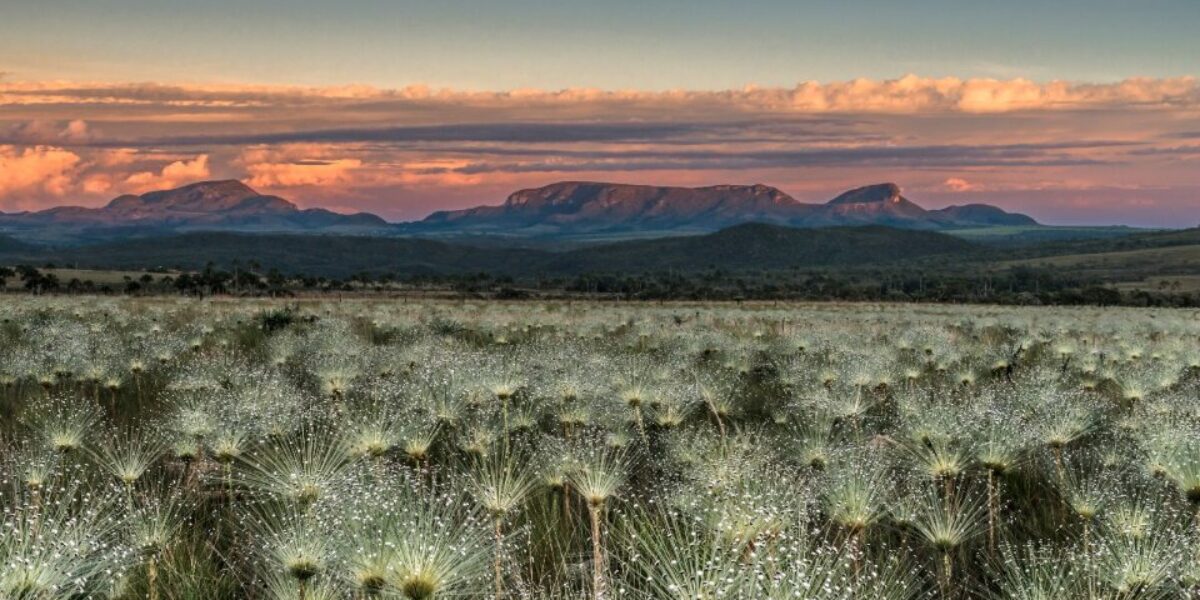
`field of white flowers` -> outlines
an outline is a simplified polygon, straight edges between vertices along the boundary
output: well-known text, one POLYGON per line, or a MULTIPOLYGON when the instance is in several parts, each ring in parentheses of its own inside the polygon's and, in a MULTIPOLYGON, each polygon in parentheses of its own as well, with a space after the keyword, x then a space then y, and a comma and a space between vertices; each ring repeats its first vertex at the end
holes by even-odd
POLYGON ((0 598, 30 600, 95 598, 204 599, 814 599, 1010 598, 1027 600, 1200 598, 1200 313, 1194 311, 858 305, 758 306, 325 302, 213 301, 7 297, 0 313, 0 598))

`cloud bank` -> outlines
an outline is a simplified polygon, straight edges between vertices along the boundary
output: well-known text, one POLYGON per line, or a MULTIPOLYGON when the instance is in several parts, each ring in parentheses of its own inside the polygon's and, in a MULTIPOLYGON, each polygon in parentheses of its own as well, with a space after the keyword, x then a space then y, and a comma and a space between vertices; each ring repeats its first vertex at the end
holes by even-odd
POLYGON ((1200 83, 1193 76, 1167 79, 1136 78, 1113 83, 908 77, 894 79, 799 83, 794 87, 696 91, 598 90, 594 89, 470 91, 413 86, 396 89, 361 86, 315 88, 255 85, 165 85, 153 83, 0 82, 0 210, 22 210, 61 204, 97 205, 120 193, 137 193, 207 178, 233 178, 306 204, 375 211, 391 219, 417 218, 433 210, 501 201, 512 190, 570 178, 687 185, 765 181, 806 200, 823 201, 844 187, 885 180, 903 183, 911 196, 927 205, 990 201, 1052 221, 1083 223, 1105 219, 1147 225, 1200 221, 1195 139, 1200 127, 1200 83), (1102 204, 1079 204, 1079 190, 1091 190, 1102 204))
POLYGON ((712 91, 675 90, 653 91, 571 88, 559 90, 523 89, 497 92, 436 89, 421 85, 392 89, 369 86, 313 87, 245 85, 168 85, 144 83, 0 82, 0 105, 72 104, 185 107, 190 108, 247 108, 281 106, 407 105, 413 107, 447 105, 477 108, 509 108, 589 106, 629 106, 715 108, 779 112, 875 112, 898 113, 955 111, 973 113, 1118 107, 1195 107, 1200 104, 1200 84, 1194 76, 1163 79, 1133 78, 1114 83, 1038 82, 1025 79, 987 79, 931 78, 909 75, 893 80, 860 79, 827 83, 807 81, 790 88, 747 87, 740 89, 712 91))

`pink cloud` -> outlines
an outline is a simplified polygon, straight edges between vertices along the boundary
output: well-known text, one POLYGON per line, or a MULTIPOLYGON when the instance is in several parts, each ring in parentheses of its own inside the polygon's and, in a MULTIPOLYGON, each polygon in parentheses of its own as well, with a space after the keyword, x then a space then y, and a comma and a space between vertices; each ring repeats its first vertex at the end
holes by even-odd
POLYGON ((125 178, 121 187, 127 192, 138 193, 175 187, 207 178, 211 175, 208 164, 209 156, 202 154, 189 161, 181 160, 170 163, 157 172, 145 171, 134 173, 125 178))
POLYGON ((311 186, 324 187, 349 184, 355 180, 357 170, 363 166, 362 160, 337 156, 339 146, 316 144, 292 144, 273 147, 259 146, 245 148, 233 162, 245 171, 244 182, 253 187, 267 189, 311 186))
POLYGON ((945 189, 954 192, 971 192, 983 189, 983 185, 970 182, 963 178, 959 177, 951 177, 943 181, 942 186, 945 189))
POLYGON ((11 125, 6 136, 8 142, 26 144, 43 144, 47 145, 80 144, 91 141, 94 136, 87 122, 81 119, 76 119, 65 122, 59 122, 36 119, 11 125))
POLYGON ((138 159, 138 150, 133 148, 122 148, 118 149, 104 149, 97 152, 92 160, 98 165, 104 167, 115 167, 132 164, 138 159))
POLYGON ((347 183, 351 181, 354 171, 362 166, 362 161, 355 159, 338 159, 336 160, 318 160, 284 163, 258 163, 247 165, 246 169, 249 176, 245 181, 249 185, 253 187, 271 188, 305 186, 328 186, 347 183))

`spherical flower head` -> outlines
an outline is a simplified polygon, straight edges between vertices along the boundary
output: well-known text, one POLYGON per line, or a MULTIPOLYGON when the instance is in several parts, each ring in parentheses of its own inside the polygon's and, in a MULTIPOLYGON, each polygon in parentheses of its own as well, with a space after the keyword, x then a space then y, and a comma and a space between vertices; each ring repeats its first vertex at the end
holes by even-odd
POLYGON ((63 432, 54 435, 51 439, 51 444, 56 451, 63 453, 71 453, 78 449, 81 445, 81 441, 79 437, 70 432, 63 432))
POLYGON ((1194 482, 1191 486, 1184 490, 1184 494, 1188 502, 1196 506, 1200 506, 1200 482, 1194 482))
POLYGON ((500 401, 507 401, 515 395, 515 386, 505 383, 493 386, 491 389, 492 394, 500 401))
POLYGON ((299 581, 306 581, 310 580, 320 572, 321 566, 319 560, 315 557, 300 554, 289 559, 285 565, 287 571, 290 576, 299 581))
POLYGON ((380 595, 387 584, 387 574, 377 569, 361 569, 354 574, 355 585, 367 596, 375 596, 380 595))
POLYGON ((639 390, 627 390, 621 394, 621 398, 624 403, 631 408, 637 408, 642 405, 644 400, 642 392, 639 390))
POLYGON ((403 594, 411 600, 424 600, 432 598, 437 589, 437 583, 430 575, 423 573, 415 573, 407 576, 402 579, 399 586, 403 594))

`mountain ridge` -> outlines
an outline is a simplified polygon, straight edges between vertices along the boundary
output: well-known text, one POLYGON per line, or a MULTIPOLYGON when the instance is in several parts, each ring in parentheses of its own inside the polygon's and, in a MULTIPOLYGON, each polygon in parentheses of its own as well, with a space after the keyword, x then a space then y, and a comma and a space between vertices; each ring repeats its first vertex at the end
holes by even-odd
POLYGON ((198 182, 173 189, 154 191, 139 195, 127 194, 116 197, 101 207, 60 206, 34 212, 0 213, 0 225, 18 229, 54 227, 82 229, 124 228, 145 226, 176 230, 211 228, 231 230, 243 229, 253 231, 351 229, 382 229, 391 226, 384 219, 369 213, 340 214, 321 208, 301 209, 294 204, 278 196, 264 195, 236 180, 198 182))
POLYGON ((26 240, 47 243, 80 243, 191 231, 338 233, 422 236, 426 237, 496 235, 518 238, 571 239, 595 234, 619 236, 703 234, 746 223, 763 223, 801 228, 883 225, 905 229, 937 230, 999 226, 1038 226, 1032 218, 983 203, 927 210, 906 198, 895 183, 874 184, 849 190, 822 204, 803 203, 777 188, 759 183, 750 185, 727 184, 693 188, 580 181, 567 181, 515 191, 502 204, 436 212, 421 220, 393 224, 372 213, 339 214, 322 208, 301 209, 282 197, 262 194, 238 180, 201 181, 173 189, 117 196, 102 207, 61 206, 34 212, 0 214, 0 231, 26 240))
POLYGON ((983 204, 927 210, 904 197, 898 184, 882 183, 852 189, 823 204, 803 203, 774 187, 763 185, 723 185, 693 188, 578 181, 567 181, 513 192, 502 204, 435 212, 423 220, 401 225, 410 231, 467 230, 479 232, 524 230, 530 233, 574 233, 613 230, 632 231, 686 229, 713 231, 742 223, 759 222, 806 228, 853 225, 886 225, 911 229, 945 229, 957 227, 1004 225, 1038 225, 1031 217, 983 204))

